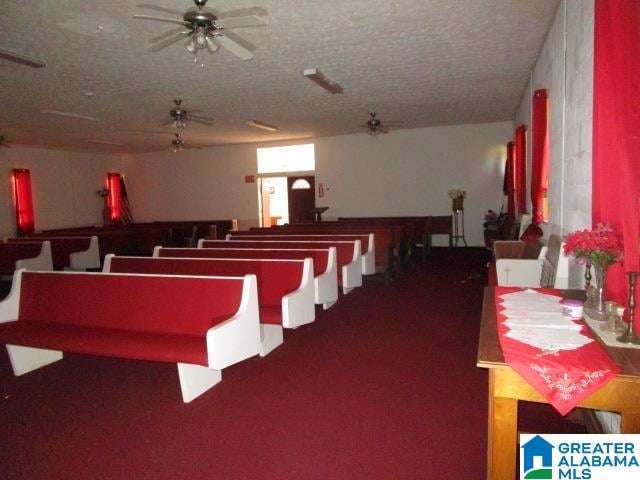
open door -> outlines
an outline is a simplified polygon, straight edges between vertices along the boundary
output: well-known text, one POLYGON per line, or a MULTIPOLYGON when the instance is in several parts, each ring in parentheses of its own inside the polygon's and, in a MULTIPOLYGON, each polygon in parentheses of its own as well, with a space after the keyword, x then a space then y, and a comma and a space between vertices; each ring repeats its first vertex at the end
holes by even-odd
POLYGON ((315 218, 312 211, 315 207, 315 176, 302 176, 300 177, 287 177, 287 184, 289 211, 289 223, 313 222, 315 218))

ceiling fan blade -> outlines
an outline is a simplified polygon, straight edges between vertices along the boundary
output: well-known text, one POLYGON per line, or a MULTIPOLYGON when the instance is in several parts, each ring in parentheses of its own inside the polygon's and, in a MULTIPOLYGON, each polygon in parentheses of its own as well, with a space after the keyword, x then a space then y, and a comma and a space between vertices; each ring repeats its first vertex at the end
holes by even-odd
POLYGON ((162 41, 156 43, 149 47, 147 50, 151 52, 155 52, 160 50, 188 36, 192 32, 188 31, 183 31, 177 33, 170 37, 162 41))
POLYGON ((37 68, 42 68, 46 66, 45 62, 37 58, 10 50, 2 48, 0 48, 0 57, 14 62, 37 68))
POLYGON ((253 58, 254 54, 249 50, 232 40, 226 36, 221 35, 215 38, 220 45, 228 50, 242 60, 249 60, 253 58))
POLYGON ((149 4, 138 4, 137 7, 155 10, 158 11, 175 15, 180 16, 181 16, 185 13, 180 11, 155 5, 149 4))
POLYGON ((190 121, 199 123, 210 126, 213 125, 213 120, 199 117, 192 117, 190 116, 188 120, 190 121))
POLYGON ((146 15, 133 15, 133 18, 138 19, 142 19, 159 21, 171 23, 174 23, 185 26, 190 26, 190 24, 180 19, 171 19, 146 15))
POLYGON ((207 36, 206 39, 207 44, 207 48, 210 54, 212 54, 216 52, 219 48, 219 44, 214 40, 211 37, 207 36))
POLYGON ((150 39, 149 42, 150 44, 156 43, 170 37, 171 36, 185 31, 183 27, 178 27, 176 28, 168 31, 164 33, 150 39))
POLYGON ((229 28, 234 28, 253 27, 266 26, 267 22, 259 16, 255 15, 246 15, 248 16, 231 17, 227 18, 223 18, 216 20, 216 25, 219 27, 224 29, 229 28))

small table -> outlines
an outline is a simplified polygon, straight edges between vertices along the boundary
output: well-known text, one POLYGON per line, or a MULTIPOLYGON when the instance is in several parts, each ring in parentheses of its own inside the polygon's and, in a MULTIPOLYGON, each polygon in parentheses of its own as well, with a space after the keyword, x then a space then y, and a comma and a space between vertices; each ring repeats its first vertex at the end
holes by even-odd
MULTIPOLYGON (((497 332, 497 320, 494 299, 494 287, 485 287, 478 353, 477 366, 489 369, 488 449, 487 466, 487 480, 506 480, 515 478, 515 472, 517 449, 517 421, 518 401, 522 400, 543 403, 549 403, 541 395, 505 363, 497 332)), ((609 347, 600 342, 604 348, 620 369, 620 373, 606 385, 579 404, 580 407, 618 412, 622 417, 622 433, 640 433, 640 349, 616 348, 609 347)), ((584 290, 560 290, 561 294, 566 298, 583 298, 584 290)), ((597 334, 593 333, 594 339, 599 340, 597 334)))

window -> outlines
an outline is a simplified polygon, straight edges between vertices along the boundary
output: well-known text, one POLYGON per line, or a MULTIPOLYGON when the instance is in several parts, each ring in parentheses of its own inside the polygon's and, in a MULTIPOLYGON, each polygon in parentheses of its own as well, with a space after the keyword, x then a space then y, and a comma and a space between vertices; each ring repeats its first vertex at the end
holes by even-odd
POLYGON ((546 88, 534 91, 532 113, 532 163, 531 196, 533 219, 533 224, 538 225, 542 222, 546 221, 548 217, 548 200, 547 200, 549 164, 549 98, 546 88))
POLYGON ((257 148, 258 174, 286 172, 315 171, 315 157, 314 144, 299 145, 282 147, 262 148, 257 148))
POLYGON ((307 180, 303 179, 298 179, 296 180, 295 180, 291 187, 291 189, 309 189, 312 187, 311 186, 307 180))
POLYGON ((32 234, 35 229, 35 225, 33 201, 30 171, 27 169, 13 169, 14 194, 16 213, 16 222, 18 235, 32 234))

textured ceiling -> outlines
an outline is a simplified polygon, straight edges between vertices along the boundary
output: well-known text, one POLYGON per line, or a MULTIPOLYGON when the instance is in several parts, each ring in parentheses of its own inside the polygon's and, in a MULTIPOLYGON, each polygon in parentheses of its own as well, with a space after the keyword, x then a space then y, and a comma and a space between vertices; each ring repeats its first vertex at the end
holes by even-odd
MULTIPOLYGON (((370 110, 376 110, 382 120, 403 120, 403 128, 512 120, 559 0, 209 0, 208 6, 221 16, 257 6, 268 26, 233 30, 256 50, 254 60, 242 62, 224 49, 206 57, 204 69, 195 64, 181 42, 155 53, 147 52, 148 40, 175 27, 171 24, 131 18, 135 14, 158 14, 126 0, 10 0, 2 2, 0 20, 0 47, 45 59, 47 68, 36 69, 0 58, 0 133, 16 143, 89 152, 142 152, 170 148, 171 127, 158 127, 177 97, 183 99, 185 108, 214 119, 214 126, 189 125, 183 136, 188 144, 201 146, 291 139, 362 132, 370 110), (301 74, 306 68, 317 68, 344 88, 344 94, 331 95, 301 74), (64 111, 99 118, 96 122, 41 114, 44 109, 64 111), (244 125, 251 118, 279 127, 279 132, 266 132, 244 125), (115 146, 86 143, 87 138, 124 144, 115 146)), ((194 6, 191 0, 145 0, 151 4, 183 11, 194 6)))

